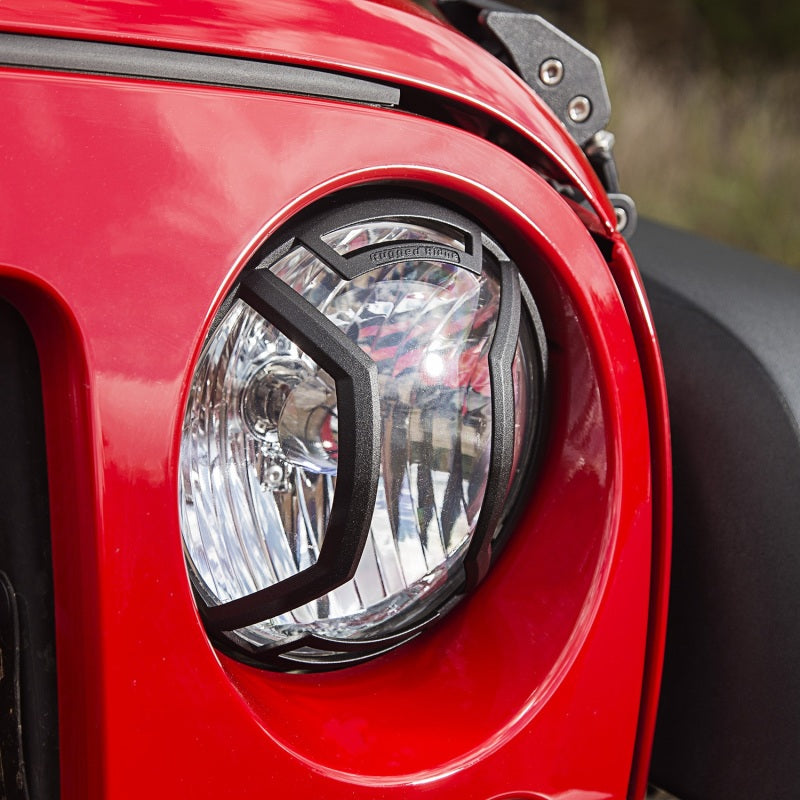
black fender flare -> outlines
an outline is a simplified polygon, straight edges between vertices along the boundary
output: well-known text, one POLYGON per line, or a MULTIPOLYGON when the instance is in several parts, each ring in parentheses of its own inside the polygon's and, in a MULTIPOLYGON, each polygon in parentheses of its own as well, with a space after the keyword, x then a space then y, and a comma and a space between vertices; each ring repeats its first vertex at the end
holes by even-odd
POLYGON ((653 782, 681 798, 787 798, 796 796, 800 771, 800 274, 752 255, 643 220, 631 244, 645 280, 664 361, 673 439, 674 497, 674 542, 666 660, 651 771, 653 782))

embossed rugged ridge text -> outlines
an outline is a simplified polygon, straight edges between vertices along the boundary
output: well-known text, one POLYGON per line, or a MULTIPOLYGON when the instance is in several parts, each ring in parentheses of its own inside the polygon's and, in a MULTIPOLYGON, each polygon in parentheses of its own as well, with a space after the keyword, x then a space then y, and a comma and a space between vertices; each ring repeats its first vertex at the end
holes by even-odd
POLYGON ((461 258, 459 252, 450 248, 438 245, 419 243, 412 244, 391 246, 372 251, 369 255, 371 263, 380 264, 395 261, 418 259, 439 260, 457 264, 461 264, 461 258))

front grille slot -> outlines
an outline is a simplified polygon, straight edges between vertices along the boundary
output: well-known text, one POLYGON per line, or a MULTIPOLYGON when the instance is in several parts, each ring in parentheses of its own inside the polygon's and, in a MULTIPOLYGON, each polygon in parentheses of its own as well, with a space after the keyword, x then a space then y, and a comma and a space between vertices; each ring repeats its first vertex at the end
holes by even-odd
POLYGON ((32 337, 21 315, 8 303, 0 299, 0 484, 0 570, 8 579, 3 583, 7 602, 3 603, 2 670, 0 695, 11 708, 3 708, 0 717, 0 740, 3 744, 1 760, 0 793, 11 800, 49 800, 59 797, 58 731, 54 607, 46 456, 39 361, 32 337))

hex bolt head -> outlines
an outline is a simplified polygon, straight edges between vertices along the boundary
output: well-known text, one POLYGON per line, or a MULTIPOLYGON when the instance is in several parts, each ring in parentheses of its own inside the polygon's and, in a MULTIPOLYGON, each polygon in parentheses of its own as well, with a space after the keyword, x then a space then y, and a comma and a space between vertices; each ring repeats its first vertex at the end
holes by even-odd
POLYGON ((542 83, 547 86, 555 86, 560 83, 564 76, 564 65, 559 59, 553 58, 549 58, 542 62, 539 68, 539 78, 542 83))
POLYGON ((615 205, 614 209, 616 221, 617 231, 622 232, 627 227, 628 221, 628 216, 627 211, 623 208, 615 205))
POLYGON ((592 111, 592 105, 590 99, 582 95, 577 95, 570 100, 567 109, 570 120, 575 123, 583 123, 588 119, 592 111))

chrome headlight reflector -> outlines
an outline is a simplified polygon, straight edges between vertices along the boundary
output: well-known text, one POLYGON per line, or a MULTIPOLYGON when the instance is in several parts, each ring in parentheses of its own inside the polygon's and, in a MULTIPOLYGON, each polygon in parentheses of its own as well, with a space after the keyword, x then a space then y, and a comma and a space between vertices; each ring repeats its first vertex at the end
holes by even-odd
POLYGON ((531 301, 524 304, 516 269, 469 219, 425 200, 397 199, 342 205, 285 231, 274 250, 243 275, 208 338, 195 371, 185 417, 181 450, 180 511, 185 554, 204 622, 216 643, 246 659, 283 668, 350 663, 381 652, 411 637, 486 574, 516 476, 528 463, 543 383, 544 343, 531 301))

